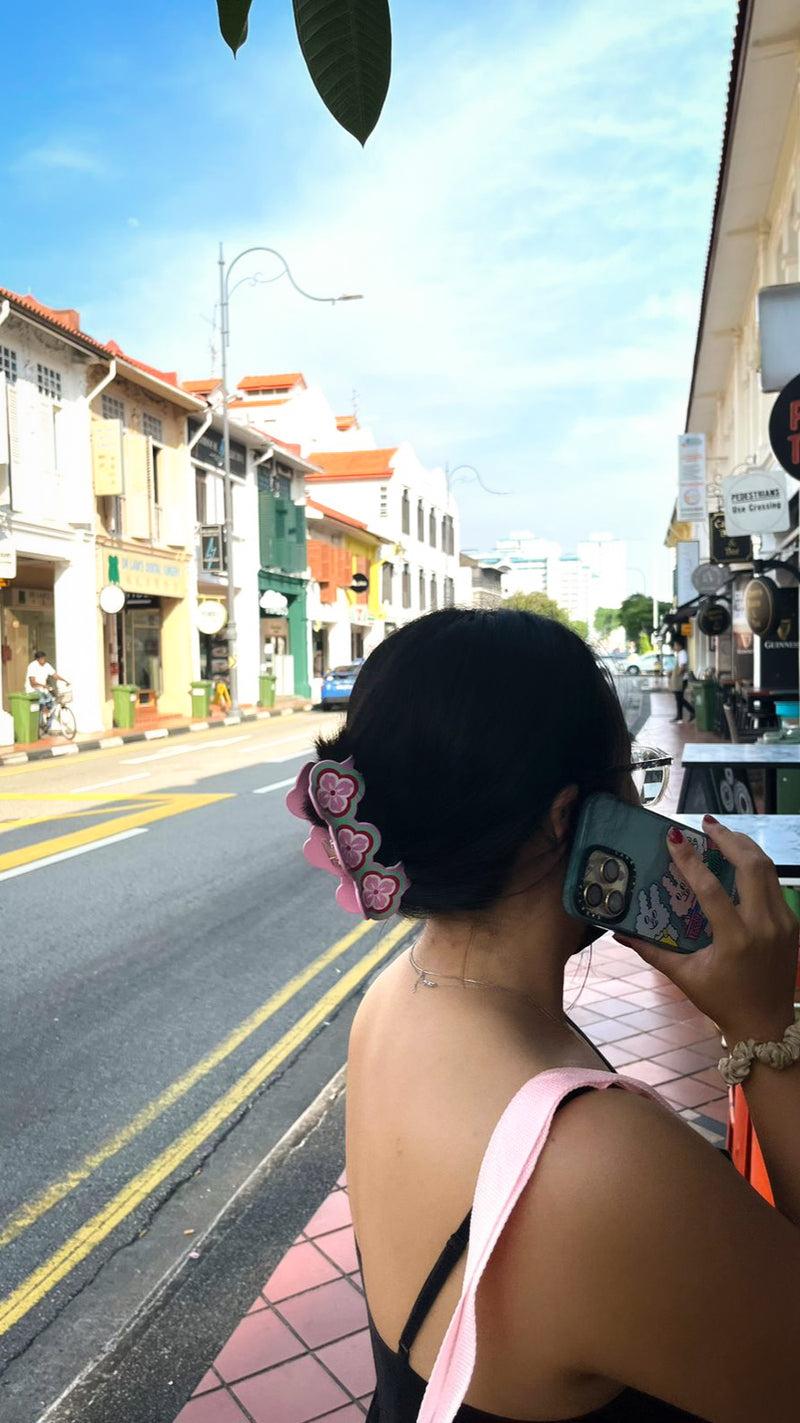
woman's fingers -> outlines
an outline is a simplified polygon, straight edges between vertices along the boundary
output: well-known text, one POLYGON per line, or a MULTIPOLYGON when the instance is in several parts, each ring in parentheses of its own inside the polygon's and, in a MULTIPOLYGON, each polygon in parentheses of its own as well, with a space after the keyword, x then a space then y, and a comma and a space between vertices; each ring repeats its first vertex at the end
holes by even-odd
POLYGON ((777 875, 771 860, 749 837, 725 827, 712 816, 704 816, 704 831, 736 871, 736 887, 745 910, 761 914, 783 902, 777 875))
MULTIPOLYGON (((714 937, 733 930, 737 921, 736 911, 731 899, 720 882, 702 861, 694 846, 678 826, 672 825, 667 835, 667 842, 673 862, 684 879, 694 891, 702 909, 711 926, 714 937)), ((721 844, 719 849, 725 853, 721 844)))

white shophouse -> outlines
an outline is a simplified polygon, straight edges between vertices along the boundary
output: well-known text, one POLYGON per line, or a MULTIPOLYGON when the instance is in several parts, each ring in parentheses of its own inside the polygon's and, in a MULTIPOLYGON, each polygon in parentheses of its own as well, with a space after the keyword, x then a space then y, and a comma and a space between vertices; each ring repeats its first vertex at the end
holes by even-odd
POLYGON ((87 382, 87 370, 103 348, 80 333, 76 311, 52 311, 32 299, 0 290, 0 520, 10 561, 5 561, 0 599, 0 628, 2 632, 0 746, 12 743, 9 694, 24 690, 26 669, 35 651, 40 649, 73 686, 75 715, 80 729, 91 730, 100 726, 100 649, 94 631, 97 618, 94 535, 94 513, 87 382))
MULTIPOLYGON (((758 290, 800 282, 800 78, 797 36, 800 32, 799 0, 740 0, 722 152, 684 430, 705 437, 707 514, 702 519, 684 520, 676 505, 665 542, 675 550, 678 626, 690 628, 690 660, 698 671, 713 667, 719 677, 783 692, 796 701, 798 678, 796 579, 778 569, 769 573, 781 590, 786 637, 780 627, 763 638, 750 629, 744 614, 743 589, 754 574, 745 544, 732 545, 725 536, 724 495, 726 480, 749 469, 770 473, 784 483, 789 505, 782 530, 754 534, 752 553, 757 557, 798 560, 798 481, 781 471, 770 447, 768 425, 776 394, 762 392, 758 290), (695 623, 696 595, 690 576, 692 568, 711 559, 724 559, 728 573, 737 575, 732 586, 732 627, 715 637, 705 635, 695 623), (711 540, 718 522, 723 537, 711 540)), ((800 370, 800 331, 796 366, 800 370)))

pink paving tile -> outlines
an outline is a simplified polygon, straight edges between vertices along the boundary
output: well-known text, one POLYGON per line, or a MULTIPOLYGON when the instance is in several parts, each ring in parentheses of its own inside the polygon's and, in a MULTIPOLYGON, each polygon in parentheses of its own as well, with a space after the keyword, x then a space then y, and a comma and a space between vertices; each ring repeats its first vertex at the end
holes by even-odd
POLYGON ((219 1390, 197 1398, 190 1399, 176 1418, 175 1423, 248 1423, 244 1413, 226 1390, 219 1390))
POLYGON ((367 1323, 366 1305, 363 1295, 344 1278, 283 1301, 280 1306, 280 1313, 307 1344, 314 1349, 365 1327, 367 1323))
MULTIPOLYGON (((257 1423, 307 1423, 352 1402, 347 1395, 312 1355, 306 1354, 300 1358, 279 1366, 266 1373, 239 1383, 235 1386, 234 1393, 257 1423)), ((199 1423, 223 1423, 223 1420, 207 1419, 199 1423)))
POLYGON ((587 1036, 593 1041, 601 1045, 618 1041, 634 1035, 635 1029, 613 1018, 603 1018, 590 1025, 587 1030, 587 1036))
POLYGON ((346 1188, 347 1182, 347 1175, 345 1170, 342 1174, 338 1179, 337 1184, 339 1187, 346 1188))
POLYGON ((704 1081, 710 1085, 715 1086, 721 1091, 727 1090, 723 1081, 718 1071, 715 1067, 709 1067, 697 1072, 695 1072, 691 1075, 697 1080, 704 1081))
POLYGON ((317 1418, 314 1423, 363 1423, 365 1413, 363 1408, 357 1403, 352 1403, 342 1408, 317 1418))
POLYGON ((702 1115, 709 1116, 714 1120, 727 1125, 729 1118, 729 1105, 726 1097, 717 1100, 713 1100, 705 1103, 698 1109, 702 1115))
POLYGON ((675 1022, 666 1022, 662 1021, 661 1025, 655 1030, 659 1036, 675 1047, 690 1046, 695 1050, 698 1030, 695 1023, 675 1022))
POLYGON ((305 1233, 310 1239, 315 1237, 351 1224, 351 1216, 348 1196, 344 1190, 335 1190, 330 1194, 317 1211, 305 1228, 305 1233))
POLYGON ((337 1380, 354 1395, 359 1396, 375 1388, 375 1373, 368 1328, 359 1333, 317 1350, 317 1356, 332 1373, 337 1380))
POLYGON ((359 1269, 355 1245, 355 1239, 352 1227, 347 1227, 342 1230, 330 1233, 319 1239, 319 1249, 346 1273, 351 1273, 359 1269))
POLYGON ((247 1313, 249 1314, 253 1314, 267 1308, 267 1303, 263 1296, 259 1295, 250 1308, 247 1313))
POLYGON ((668 1068, 648 1060, 631 1063, 623 1069, 624 1075, 633 1077, 645 1083, 655 1086, 671 1080, 677 1075, 668 1068))
POLYGON ((338 1278, 339 1272, 316 1248, 311 1242, 305 1241, 291 1247, 269 1279, 263 1291, 266 1300, 275 1303, 291 1296, 338 1278))
POLYGON ((585 1027, 599 1020, 599 1013, 586 1007, 576 1007, 571 1011, 570 1016, 575 1023, 582 1027, 585 1027))
POLYGON ((603 1003, 596 1006, 595 1012, 599 1015, 615 1018, 627 1017, 635 1010, 636 1006, 623 998, 614 998, 608 997, 603 1003))
POLYGON ((270 1309, 259 1313, 245 1316, 215 1360, 215 1369, 229 1383, 268 1368, 304 1352, 302 1343, 270 1309))
POLYGON ((603 1055, 614 1067, 624 1067, 624 1065, 637 1060, 636 1054, 628 1050, 626 1046, 622 1044, 617 1043, 604 1045, 602 1049, 603 1055))
POLYGON ((674 1105, 681 1107, 699 1107, 701 1103, 706 1103, 718 1097, 718 1093, 707 1084, 696 1081, 690 1077, 678 1078, 663 1085, 659 1089, 663 1096, 674 1105))
POLYGON ((696 1023, 701 1031, 705 1032, 707 1028, 707 1018, 684 999, 683 1001, 667 1003, 653 1009, 665 1022, 682 1021, 696 1023))
POLYGON ((631 1052, 637 1060, 653 1057, 666 1050, 664 1041, 655 1034, 641 1033, 626 1038, 623 1043, 625 1050, 631 1052))
POLYGON ((662 990, 645 989, 635 989, 631 984, 624 984, 621 989, 627 999, 632 1002, 637 1009, 644 1009, 664 1006, 675 1001, 662 990))
POLYGON ((629 976, 627 981, 643 988, 657 988, 665 982, 668 982, 662 974, 655 970, 648 968, 629 976))
POLYGON ((625 1024, 629 1024, 636 1030, 641 1032, 658 1030, 665 1022, 653 1010, 642 1008, 626 1012, 623 1020, 625 1024))
POLYGON ((212 1390, 222 1387, 222 1379, 217 1375, 213 1369, 209 1369, 195 1389, 192 1396, 196 1397, 212 1390))
POLYGON ((673 1075, 687 1075, 703 1071, 707 1064, 704 1057, 691 1051, 687 1048, 676 1048, 667 1052, 653 1055, 659 1064, 674 1070, 673 1075))

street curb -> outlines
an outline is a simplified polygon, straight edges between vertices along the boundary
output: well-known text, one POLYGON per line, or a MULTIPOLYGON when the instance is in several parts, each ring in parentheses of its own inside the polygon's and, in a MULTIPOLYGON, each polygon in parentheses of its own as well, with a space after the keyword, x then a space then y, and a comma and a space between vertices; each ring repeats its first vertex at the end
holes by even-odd
MULTIPOLYGON (((111 1336, 102 1349, 49 1406, 37 1423, 80 1423, 95 1388, 116 1375, 120 1360, 148 1330, 153 1318, 194 1271, 196 1256, 207 1254, 231 1227, 234 1219, 245 1213, 268 1177, 284 1165, 293 1154, 301 1149, 340 1101, 345 1091, 347 1067, 345 1063, 323 1087, 316 1097, 236 1190, 204 1232, 192 1239, 192 1248, 170 1266, 137 1309, 119 1330, 111 1336)), ((185 1400, 176 1401, 177 1412, 185 1400)))
POLYGON ((122 745, 165 738, 197 731, 213 730, 246 722, 259 721, 314 710, 313 702, 297 705, 244 713, 213 721, 188 722, 172 727, 162 727, 139 731, 123 732, 107 737, 95 737, 79 743, 73 742, 29 751, 11 752, 0 756, 0 769, 92 751, 117 749, 122 745))

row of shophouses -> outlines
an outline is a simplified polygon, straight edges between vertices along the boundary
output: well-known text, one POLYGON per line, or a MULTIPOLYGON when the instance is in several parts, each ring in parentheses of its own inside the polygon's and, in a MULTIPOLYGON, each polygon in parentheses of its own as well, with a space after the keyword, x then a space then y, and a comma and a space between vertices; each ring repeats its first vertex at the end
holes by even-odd
MULTIPOLYGON (((759 324, 759 293, 768 288, 786 288, 776 294, 782 302, 792 289, 800 296, 800 75, 800 0, 739 0, 722 150, 686 416, 686 437, 701 437, 699 467, 704 487, 697 490, 698 514, 692 517, 680 490, 665 541, 675 552, 676 608, 671 617, 672 629, 690 638, 690 659, 697 673, 715 672, 720 680, 782 692, 796 701, 798 684, 798 581, 791 569, 798 567, 798 480, 783 472, 770 444, 769 421, 776 400, 775 385, 763 380, 765 330, 759 324), (726 487, 750 471, 784 487, 788 508, 778 528, 748 536, 730 527, 725 510, 726 487), (744 594, 761 567, 776 588, 775 609, 762 633, 744 594), (723 603, 723 612, 710 612, 692 576, 698 564, 719 565, 728 580, 712 603, 723 603), (722 628, 715 635, 715 615, 722 628)), ((785 377, 800 374, 800 320, 794 319, 795 359, 785 377)))
POLYGON ((83 333, 75 310, 57 310, 0 288, 0 745, 13 740, 8 697, 24 688, 26 667, 40 648, 70 683, 80 731, 112 725, 114 687, 135 685, 142 715, 188 715, 193 680, 226 678, 229 650, 225 627, 209 632, 208 603, 225 605, 229 572, 234 586, 238 687, 241 704, 257 703, 260 673, 273 673, 279 694, 316 698, 324 671, 364 656, 393 629, 426 610, 471 599, 481 573, 459 554, 458 512, 444 471, 425 469, 408 443, 381 449, 353 415, 336 416, 319 388, 308 387, 301 373, 244 377, 229 402, 233 541, 229 549, 225 540, 222 414, 218 380, 179 381, 176 373, 161 371, 83 333))

